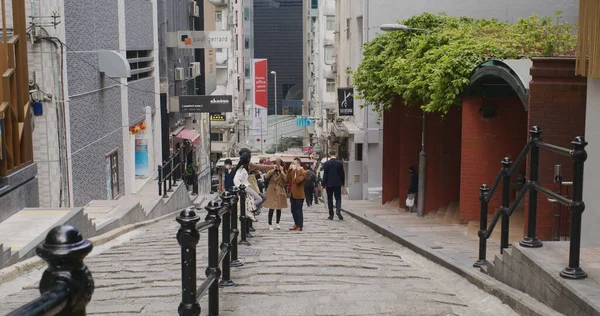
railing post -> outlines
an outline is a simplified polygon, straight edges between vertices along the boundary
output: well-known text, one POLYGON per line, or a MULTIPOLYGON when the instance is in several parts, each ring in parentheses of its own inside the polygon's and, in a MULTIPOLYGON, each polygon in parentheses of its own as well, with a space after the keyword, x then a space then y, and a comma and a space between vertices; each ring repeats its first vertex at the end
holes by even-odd
POLYGON ((162 173, 163 191, 163 198, 168 198, 167 187, 167 185, 168 179, 166 179, 165 174, 165 168, 167 161, 164 161, 161 169, 162 173))
POLYGON ((501 236, 501 254, 509 245, 509 217, 508 212, 510 208, 510 177, 508 173, 511 166, 513 162, 509 157, 505 157, 501 162, 502 166, 503 181, 502 196, 502 213, 501 236))
MULTIPOLYGON (((527 232, 527 236, 518 243, 523 247, 536 248, 542 247, 543 243, 537 238, 537 215, 538 193, 536 189, 530 189, 529 192, 528 219, 527 232)), ((530 183, 538 183, 539 177, 539 148, 536 143, 541 140, 542 129, 537 126, 533 126, 530 131, 531 136, 530 143, 531 144, 529 168, 530 168, 530 183)))
POLYGON ((239 199, 238 195, 239 191, 237 187, 233 186, 230 191, 233 195, 233 199, 231 205, 231 217, 230 215, 231 222, 231 226, 232 232, 236 234, 236 235, 232 243, 231 260, 231 267, 238 267, 243 266, 243 262, 238 259, 238 235, 239 237, 237 209, 239 199))
POLYGON ((159 165, 157 169, 158 173, 158 195, 161 196, 162 196, 162 166, 159 165))
POLYGON ((181 248, 181 261, 182 283, 182 300, 178 309, 179 315, 186 316, 196 316, 200 315, 200 307, 196 298, 197 291, 196 274, 196 247, 199 240, 199 234, 196 228, 196 225, 200 218, 195 212, 193 207, 189 207, 181 212, 176 220, 181 226, 177 234, 177 240, 181 248))
POLYGON ((241 229, 241 239, 239 243, 241 245, 251 246, 250 245, 250 243, 246 240, 248 231, 247 226, 248 224, 246 214, 246 188, 244 185, 240 185, 239 190, 239 196, 240 214, 239 221, 240 219, 241 229))
POLYGON ((58 315, 65 315, 82 316, 86 315, 86 306, 90 302, 94 289, 94 282, 91 274, 83 260, 91 251, 93 247, 91 242, 83 238, 79 231, 75 227, 68 225, 56 226, 49 231, 43 244, 36 249, 37 254, 48 264, 48 268, 43 273, 39 288, 42 295, 39 299, 16 310, 8 315, 15 316, 44 315, 51 309, 58 315), (65 307, 60 310, 55 309, 59 305, 59 300, 63 300, 65 307))
MULTIPOLYGON (((172 165, 174 170, 172 171, 173 181, 173 187, 177 187, 178 186, 177 181, 179 180, 180 162, 179 158, 180 160, 179 154, 177 154, 173 157, 172 161, 172 165), (176 158, 177 160, 177 161, 175 160, 176 158)), ((182 151, 180 149, 180 151, 178 153, 182 151)))
POLYGON ((228 287, 237 285, 231 280, 230 270, 231 250, 232 245, 231 240, 231 228, 230 230, 231 222, 231 204, 234 198, 229 191, 225 191, 220 198, 223 200, 223 207, 228 209, 223 215, 222 230, 222 234, 221 251, 227 251, 222 263, 222 278, 220 282, 220 287, 228 287))
POLYGON ((561 277, 569 279, 583 279, 587 277, 587 273, 580 267, 580 246, 581 240, 582 214, 585 209, 585 205, 583 201, 583 187, 584 163, 588 157, 585 148, 588 144, 583 137, 578 136, 571 143, 574 148, 571 153, 571 157, 574 163, 573 195, 572 202, 570 206, 571 216, 571 232, 569 256, 569 265, 560 274, 561 277))
POLYGON ((221 221, 218 213, 220 208, 218 201, 212 201, 204 208, 207 210, 208 214, 205 219, 207 221, 211 221, 215 224, 208 229, 208 266, 206 270, 206 277, 213 275, 215 276, 215 280, 210 287, 208 291, 208 296, 209 309, 208 314, 212 316, 217 316, 219 313, 219 278, 221 275, 221 271, 219 267, 219 249, 218 232, 221 221))
POLYGON ((174 156, 171 156, 169 160, 169 192, 173 192, 173 188, 172 190, 173 184, 173 164, 174 156))
POLYGON ((479 257, 478 261, 474 263, 473 267, 481 267, 487 265, 486 255, 487 247, 487 240, 485 236, 485 232, 487 231, 488 211, 488 206, 487 195, 490 189, 487 184, 483 184, 480 188, 480 197, 479 195, 480 203, 480 230, 478 231, 479 241, 479 257))

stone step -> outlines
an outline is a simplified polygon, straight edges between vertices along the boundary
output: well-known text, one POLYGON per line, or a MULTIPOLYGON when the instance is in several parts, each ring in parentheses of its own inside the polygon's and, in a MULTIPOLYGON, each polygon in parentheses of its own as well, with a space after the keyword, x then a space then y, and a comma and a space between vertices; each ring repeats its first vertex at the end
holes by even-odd
POLYGON ((445 217, 447 209, 447 207, 443 206, 438 209, 435 219, 439 222, 442 223, 445 217))
POLYGON ((451 202, 446 209, 446 214, 443 221, 444 224, 453 224, 453 222, 455 215, 458 211, 458 203, 454 202, 451 202))
POLYGON ((458 201, 454 201, 450 203, 456 203, 456 207, 455 208, 456 210, 455 215, 452 220, 452 224, 460 224, 461 220, 460 209, 460 205, 458 201))

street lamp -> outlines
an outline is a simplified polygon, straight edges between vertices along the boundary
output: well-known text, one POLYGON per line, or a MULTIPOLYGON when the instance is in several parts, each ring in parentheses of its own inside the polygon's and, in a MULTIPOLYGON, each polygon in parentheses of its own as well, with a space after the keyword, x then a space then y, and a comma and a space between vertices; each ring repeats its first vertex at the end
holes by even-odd
MULTIPOLYGON (((278 113, 277 108, 277 73, 274 71, 269 72, 273 75, 274 75, 274 91, 275 111, 275 116, 277 116, 278 113)), ((276 117, 275 125, 275 153, 277 153, 278 147, 278 137, 277 139, 278 125, 277 119, 276 117)))
MULTIPOLYGON (((426 163, 425 140, 425 113, 423 110, 422 121, 421 150, 419 154, 419 163, 418 186, 417 214, 420 218, 424 216, 425 187, 426 175, 426 163)), ((425 29, 416 28, 412 28, 405 25, 397 24, 384 24, 380 26, 381 30, 386 32, 395 31, 403 31, 401 32, 413 31, 424 32, 429 36, 429 30, 425 29)))

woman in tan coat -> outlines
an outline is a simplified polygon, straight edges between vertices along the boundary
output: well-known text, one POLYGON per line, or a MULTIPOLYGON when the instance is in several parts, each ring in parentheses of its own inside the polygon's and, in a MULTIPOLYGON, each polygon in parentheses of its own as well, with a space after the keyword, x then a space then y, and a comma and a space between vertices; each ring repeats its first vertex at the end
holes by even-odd
POLYGON ((277 210, 276 219, 276 226, 278 230, 280 229, 281 209, 288 207, 287 200, 286 186, 287 184, 286 179, 287 179, 282 160, 278 158, 275 162, 275 168, 268 171, 265 178, 269 180, 266 195, 266 200, 263 206, 269 209, 268 217, 269 229, 273 231, 272 220, 274 211, 277 210))

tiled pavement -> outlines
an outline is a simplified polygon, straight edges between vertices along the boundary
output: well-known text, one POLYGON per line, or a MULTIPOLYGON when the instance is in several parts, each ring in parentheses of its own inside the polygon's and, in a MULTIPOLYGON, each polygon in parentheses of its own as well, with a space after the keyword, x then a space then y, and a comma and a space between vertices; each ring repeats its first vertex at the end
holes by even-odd
MULTIPOLYGON (((327 221, 325 210, 316 206, 305 212, 305 230, 301 232, 267 231, 264 214, 258 218, 262 221, 254 224, 257 230, 249 248, 255 250, 254 254, 244 256, 246 263, 244 267, 232 269, 232 278, 239 286, 221 290, 221 315, 465 315, 517 315, 498 299, 480 290, 459 276, 431 262, 375 232, 349 216, 343 221, 327 221)), ((175 315, 180 299, 180 250, 175 239, 178 224, 171 218, 138 231, 131 240, 88 258, 86 262, 95 277, 96 289, 88 309, 89 315, 175 315)), ((0 299, 1 312, 9 311, 38 296, 34 280, 20 291, 0 299)), ((199 246, 198 276, 204 276, 206 244, 207 238, 203 233, 199 246)), ((290 211, 284 210, 282 228, 286 229, 291 223, 290 211)), ((206 297, 201 302, 203 316, 207 311, 206 297)), ((247 247, 240 247, 242 255, 247 247)))

